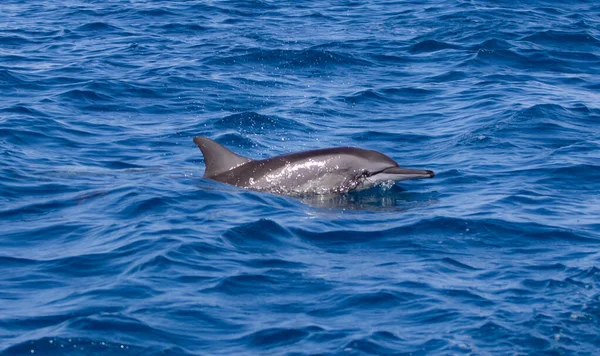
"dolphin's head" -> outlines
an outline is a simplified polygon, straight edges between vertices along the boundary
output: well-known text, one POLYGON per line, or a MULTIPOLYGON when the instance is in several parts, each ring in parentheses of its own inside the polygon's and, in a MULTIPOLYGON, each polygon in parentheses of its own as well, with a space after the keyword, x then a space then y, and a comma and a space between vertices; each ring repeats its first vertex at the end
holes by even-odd
POLYGON ((358 189, 367 189, 379 184, 390 182, 396 182, 406 180, 429 178, 434 177, 434 172, 430 170, 426 170, 403 168, 398 165, 398 163, 389 157, 379 152, 375 151, 365 150, 365 155, 363 158, 369 162, 365 166, 363 177, 364 177, 358 189))

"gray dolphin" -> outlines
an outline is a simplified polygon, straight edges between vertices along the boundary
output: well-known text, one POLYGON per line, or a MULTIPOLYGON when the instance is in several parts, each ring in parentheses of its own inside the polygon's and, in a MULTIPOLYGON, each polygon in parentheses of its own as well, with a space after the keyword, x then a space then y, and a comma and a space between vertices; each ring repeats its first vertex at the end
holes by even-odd
POLYGON ((434 171, 402 168, 391 158, 379 152, 351 147, 341 147, 313 150, 283 155, 261 160, 253 160, 236 154, 216 142, 205 137, 195 137, 194 142, 203 153, 206 167, 204 177, 216 181, 254 190, 262 190, 280 194, 295 195, 344 193, 354 190, 366 189, 382 183, 433 177, 434 171))

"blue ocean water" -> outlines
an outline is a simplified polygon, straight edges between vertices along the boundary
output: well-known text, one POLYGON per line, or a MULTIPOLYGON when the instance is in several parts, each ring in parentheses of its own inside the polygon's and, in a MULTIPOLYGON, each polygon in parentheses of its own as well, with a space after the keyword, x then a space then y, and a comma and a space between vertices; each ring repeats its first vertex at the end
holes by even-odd
POLYGON ((221 355, 244 354, 295 355, 332 354, 357 355, 596 355, 600 346, 600 3, 595 2, 449 0, 360 2, 354 1, 92 1, 4 0, 0 5, 0 349, 1 355, 221 355), (432 169, 437 177, 347 195, 294 198, 244 190, 203 179, 204 159, 191 139, 198 135, 211 137, 238 153, 255 158, 330 146, 354 146, 382 151, 406 167, 432 169))

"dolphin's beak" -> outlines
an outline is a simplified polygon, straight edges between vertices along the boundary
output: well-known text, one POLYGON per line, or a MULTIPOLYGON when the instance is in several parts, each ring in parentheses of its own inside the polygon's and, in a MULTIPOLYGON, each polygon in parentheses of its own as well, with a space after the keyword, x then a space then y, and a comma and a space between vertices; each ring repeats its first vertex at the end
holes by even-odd
POLYGON ((386 174, 404 176, 404 179, 431 178, 436 174, 430 170, 424 170, 412 169, 397 167, 392 167, 384 170, 377 174, 386 174))

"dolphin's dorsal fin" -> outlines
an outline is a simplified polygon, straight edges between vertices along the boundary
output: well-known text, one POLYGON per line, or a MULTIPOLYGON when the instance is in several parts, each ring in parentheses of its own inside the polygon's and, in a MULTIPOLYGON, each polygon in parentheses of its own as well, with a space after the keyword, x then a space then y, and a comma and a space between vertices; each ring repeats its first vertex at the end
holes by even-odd
POLYGON ((194 143, 199 147, 204 157, 206 168, 204 174, 205 177, 211 177, 230 170, 251 161, 251 159, 238 155, 232 152, 225 147, 214 141, 205 137, 198 137, 193 138, 194 143))

